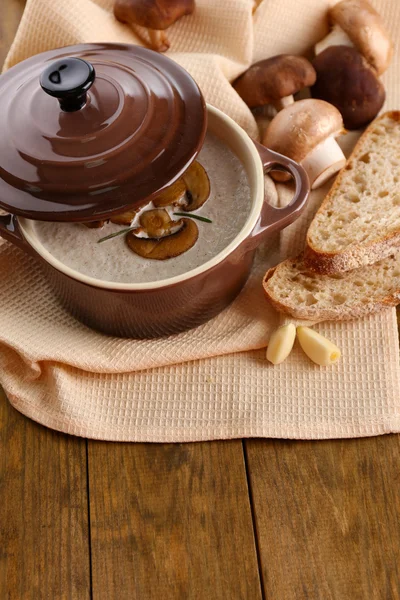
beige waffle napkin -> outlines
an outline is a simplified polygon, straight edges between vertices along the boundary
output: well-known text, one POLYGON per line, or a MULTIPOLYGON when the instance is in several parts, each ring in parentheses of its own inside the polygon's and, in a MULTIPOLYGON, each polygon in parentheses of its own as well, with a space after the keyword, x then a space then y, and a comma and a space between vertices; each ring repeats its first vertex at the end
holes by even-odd
MULTIPOLYGON (((391 310, 357 322, 321 325, 317 328, 337 343, 343 351, 343 360, 333 368, 322 369, 309 362, 297 348, 285 364, 274 368, 265 361, 264 347, 277 318, 262 296, 261 277, 270 265, 303 247, 306 224, 328 187, 312 194, 309 212, 297 223, 259 250, 254 270, 244 291, 225 313, 196 330, 163 340, 144 341, 124 340, 99 335, 75 321, 57 305, 36 263, 5 242, 0 242, 0 380, 11 403, 20 411, 47 426, 73 434, 109 440, 146 441, 181 441, 258 436, 312 438, 364 436, 400 430, 400 371, 395 310, 391 310)), ((257 135, 257 126, 250 112, 228 83, 254 61, 281 52, 304 53, 326 32, 326 0, 263 0, 252 16, 252 0, 197 0, 196 15, 184 18, 168 31, 172 46, 168 55, 188 69, 199 83, 207 100, 230 115, 253 136, 257 135)), ((109 41, 142 43, 147 33, 139 28, 135 31, 113 20, 111 0, 28 0, 26 10, 6 63, 6 68, 29 56, 54 47, 82 42, 109 41)), ((400 7, 397 0, 375 0, 375 4, 396 37, 400 21, 400 7)), ((398 80, 399 48, 385 79, 388 91, 387 108, 399 106, 398 80)), ((283 185, 278 188, 282 202, 290 194, 283 185)), ((269 194, 276 200, 276 188, 266 179, 269 194)), ((350 148, 355 139, 353 134, 346 142, 350 148)))

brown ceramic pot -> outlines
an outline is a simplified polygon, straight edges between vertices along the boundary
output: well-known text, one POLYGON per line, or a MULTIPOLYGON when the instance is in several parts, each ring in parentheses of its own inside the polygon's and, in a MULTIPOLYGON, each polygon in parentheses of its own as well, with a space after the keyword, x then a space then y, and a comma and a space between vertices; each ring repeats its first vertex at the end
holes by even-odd
POLYGON ((48 279, 65 308, 78 319, 90 327, 114 336, 142 338, 159 337, 180 332, 200 325, 218 314, 237 296, 248 278, 257 246, 274 232, 287 226, 298 217, 305 205, 309 192, 309 182, 304 169, 292 160, 275 153, 252 141, 244 131, 230 118, 214 107, 208 106, 208 129, 229 145, 242 162, 246 170, 251 191, 252 208, 246 224, 231 243, 219 254, 201 266, 189 272, 164 281, 130 284, 105 282, 88 277, 62 264, 43 247, 35 235, 32 222, 21 217, 7 216, 0 217, 0 235, 31 253, 40 261, 48 279), (264 194, 264 173, 276 168, 289 171, 295 180, 295 194, 290 204, 283 208, 273 208, 264 194))

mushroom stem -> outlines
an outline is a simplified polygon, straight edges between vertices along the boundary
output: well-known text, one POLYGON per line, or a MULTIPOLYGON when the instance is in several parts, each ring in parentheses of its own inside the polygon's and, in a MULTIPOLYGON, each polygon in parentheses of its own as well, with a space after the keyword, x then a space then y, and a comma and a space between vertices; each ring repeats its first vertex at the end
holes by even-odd
POLYGON ((346 159, 340 147, 332 135, 316 146, 301 162, 308 175, 312 190, 322 185, 334 174, 346 165, 346 159))
POLYGON ((148 29, 151 45, 153 49, 160 52, 164 52, 168 50, 170 46, 170 43, 165 32, 165 31, 160 30, 148 29))
POLYGON ((348 36, 339 25, 334 25, 332 29, 328 35, 315 45, 315 54, 318 55, 327 48, 331 46, 335 46, 342 45, 354 47, 354 45, 348 36))
POLYGON ((294 100, 293 95, 289 95, 279 99, 274 102, 274 106, 278 112, 283 109, 287 106, 293 104, 294 100))

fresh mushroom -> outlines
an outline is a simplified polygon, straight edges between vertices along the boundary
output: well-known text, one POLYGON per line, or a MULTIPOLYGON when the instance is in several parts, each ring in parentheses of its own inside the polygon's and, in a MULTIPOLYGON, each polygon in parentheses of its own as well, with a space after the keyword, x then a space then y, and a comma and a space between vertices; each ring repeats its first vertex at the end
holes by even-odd
POLYGON ((359 53, 356 49, 346 46, 332 46, 323 51, 314 59, 313 64, 317 73, 317 81, 311 89, 312 97, 324 100, 332 104, 340 111, 346 128, 351 130, 360 128, 373 120, 381 108, 385 100, 385 88, 370 65, 359 53))
MULTIPOLYGON (((344 132, 342 118, 339 111, 332 105, 321 100, 311 99, 305 99, 288 106, 276 115, 267 129, 262 143, 269 148, 294 160, 302 165, 307 172, 312 189, 320 186, 345 165, 345 157, 335 139, 344 132)), ((289 179, 289 175, 273 171, 272 175, 275 180, 284 181, 289 179)))
POLYGON ((194 10, 195 6, 195 0, 116 0, 114 6, 114 14, 117 19, 122 22, 131 25, 138 25, 148 29, 152 48, 162 53, 171 46, 164 30, 168 28, 183 16, 191 14, 194 10))
POLYGON ((207 174, 203 166, 198 161, 194 161, 182 176, 182 179, 186 187, 186 197, 181 205, 184 211, 191 212, 200 208, 207 200, 210 194, 210 182, 207 174))
POLYGON ((154 206, 159 207, 163 207, 172 205, 179 204, 181 199, 183 198, 186 192, 186 186, 182 178, 180 178, 171 185, 166 188, 160 192, 152 199, 154 206))
POLYGON ((393 44, 387 32, 380 16, 367 0, 343 0, 330 8, 328 15, 332 26, 331 32, 315 46, 315 54, 320 54, 330 46, 339 45, 354 46, 375 70, 378 75, 382 74, 388 67, 393 53, 393 44))
POLYGON ((277 111, 294 102, 293 95, 305 87, 312 85, 315 81, 316 75, 313 67, 308 60, 300 56, 281 54, 255 63, 243 74, 233 82, 233 87, 250 108, 273 104, 277 111))
POLYGON ((126 237, 127 244, 132 251, 144 258, 159 260, 164 260, 178 256, 190 249, 196 242, 198 238, 198 227, 190 218, 183 218, 177 223, 182 223, 180 228, 176 233, 159 238, 147 238, 137 237, 133 231, 129 232, 126 237))

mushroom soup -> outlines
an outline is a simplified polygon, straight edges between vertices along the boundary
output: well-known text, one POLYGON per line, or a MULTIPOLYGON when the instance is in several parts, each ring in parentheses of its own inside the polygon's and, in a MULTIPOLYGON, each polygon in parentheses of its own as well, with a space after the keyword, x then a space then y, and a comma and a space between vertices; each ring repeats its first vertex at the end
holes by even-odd
POLYGON ((138 212, 125 213, 97 228, 74 223, 34 222, 34 228, 40 242, 56 258, 67 266, 81 273, 100 280, 125 283, 137 283, 157 281, 176 276, 194 269, 210 260, 230 244, 245 225, 251 209, 250 189, 244 167, 237 156, 213 134, 208 133, 198 159, 183 177, 163 194, 138 212), (125 232, 108 239, 102 239, 120 232, 125 232), (198 220, 197 216, 211 221, 198 220), (128 227, 135 228, 126 233, 128 227))

